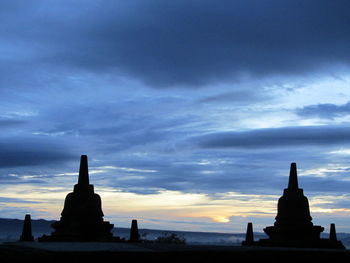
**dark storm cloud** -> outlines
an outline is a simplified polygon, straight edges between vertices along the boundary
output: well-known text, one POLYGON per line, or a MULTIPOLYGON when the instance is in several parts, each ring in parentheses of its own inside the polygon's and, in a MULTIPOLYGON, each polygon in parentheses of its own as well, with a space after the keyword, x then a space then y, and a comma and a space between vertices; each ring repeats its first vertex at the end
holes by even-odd
POLYGON ((26 166, 49 165, 61 163, 66 162, 72 159, 73 157, 72 151, 70 149, 59 144, 59 141, 51 140, 47 138, 19 137, 14 137, 10 138, 1 138, 0 145, 0 168, 5 168, 26 166))
POLYGON ((297 109, 296 112, 299 116, 304 117, 316 117, 324 119, 334 119, 335 117, 339 117, 343 116, 348 115, 350 114, 350 102, 347 103, 342 105, 328 104, 321 104, 305 106, 305 107, 297 109))
POLYGON ((292 146, 302 147, 306 145, 325 146, 344 144, 350 144, 350 127, 340 126, 300 126, 298 127, 293 127, 271 128, 253 130, 236 132, 229 132, 215 133, 195 138, 201 147, 208 148, 248 148, 246 149, 277 147, 294 147, 292 146))
POLYGON ((322 70, 327 66, 349 64, 350 38, 350 30, 349 1, 280 1, 276 0, 262 1, 223 1, 195 0, 163 1, 80 1, 57 1, 6 2, 1 32, 6 41, 5 51, 12 53, 15 58, 23 58, 45 65, 55 65, 55 67, 84 69, 96 72, 125 74, 144 81, 152 86, 201 85, 241 76, 243 74, 265 76, 277 74, 291 74, 322 70), (20 43, 25 48, 20 52, 14 47, 20 43))

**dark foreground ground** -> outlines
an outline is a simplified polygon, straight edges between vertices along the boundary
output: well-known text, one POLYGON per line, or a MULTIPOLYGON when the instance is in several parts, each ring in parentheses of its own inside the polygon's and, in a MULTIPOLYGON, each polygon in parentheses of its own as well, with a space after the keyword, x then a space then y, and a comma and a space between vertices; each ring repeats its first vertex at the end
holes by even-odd
POLYGON ((200 246, 153 244, 119 244, 97 243, 23 243, 18 242, 14 243, 0 244, 0 262, 63 262, 61 263, 72 262, 80 263, 89 262, 126 262, 213 262, 217 263, 236 262, 296 262, 296 260, 303 262, 350 262, 350 250, 314 249, 295 249, 273 248, 246 247, 210 246, 200 246))

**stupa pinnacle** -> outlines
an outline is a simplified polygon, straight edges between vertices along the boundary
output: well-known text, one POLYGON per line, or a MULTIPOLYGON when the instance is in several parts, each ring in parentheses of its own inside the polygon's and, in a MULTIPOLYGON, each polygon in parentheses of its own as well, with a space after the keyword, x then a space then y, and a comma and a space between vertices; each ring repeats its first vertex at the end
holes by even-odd
POLYGON ((288 185, 288 190, 291 191, 295 191, 300 190, 298 186, 298 182, 297 171, 296 163, 291 163, 289 178, 288 185))
POLYGON ((87 155, 81 155, 78 183, 74 186, 74 190, 66 196, 63 211, 62 211, 60 220, 51 226, 56 230, 49 236, 45 235, 38 240, 41 241, 116 241, 119 239, 113 236, 111 232, 113 225, 103 220, 103 214, 101 206, 101 199, 99 195, 94 192, 94 186, 89 183, 88 164, 87 155))
MULTIPOLYGON (((242 245, 274 246, 293 247, 336 248, 344 248, 341 242, 334 238, 335 234, 332 234, 333 238, 329 239, 321 239, 320 234, 325 229, 321 226, 314 226, 312 222, 312 218, 310 214, 308 199, 304 196, 303 189, 299 188, 296 163, 291 163, 288 185, 288 188, 284 189, 283 195, 278 199, 277 213, 276 220, 273 226, 269 226, 264 229, 264 232, 268 235, 269 239, 261 239, 255 242, 246 242, 242 245)), ((335 233, 335 227, 332 231, 335 233)))
POLYGON ((85 185, 83 186, 89 185, 89 181, 88 166, 87 157, 86 155, 82 155, 81 157, 80 164, 79 172, 78 183, 77 185, 81 186, 85 185))

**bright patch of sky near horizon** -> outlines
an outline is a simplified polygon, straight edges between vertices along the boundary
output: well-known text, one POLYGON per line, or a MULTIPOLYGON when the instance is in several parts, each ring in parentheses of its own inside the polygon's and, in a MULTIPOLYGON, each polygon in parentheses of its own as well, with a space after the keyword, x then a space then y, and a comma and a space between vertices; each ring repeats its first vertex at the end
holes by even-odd
POLYGON ((309 199, 314 223, 326 226, 335 222, 339 231, 350 232, 350 166, 349 162, 350 136, 350 75, 348 17, 349 4, 345 2, 320 1, 316 7, 310 2, 286 1, 287 9, 276 1, 258 2, 224 1, 219 5, 206 1, 177 1, 173 3, 158 1, 126 3, 122 1, 90 1, 81 8, 71 1, 59 2, 34 0, 30 7, 20 1, 5 1, 0 9, 2 17, 0 44, 0 217, 21 217, 30 212, 34 218, 58 219, 66 195, 76 182, 80 154, 89 155, 91 181, 102 198, 105 217, 117 226, 129 226, 131 218, 140 219, 140 227, 167 229, 209 231, 244 232, 247 222, 253 222, 257 231, 274 222, 278 197, 286 186, 290 162, 298 162, 300 185, 309 199))

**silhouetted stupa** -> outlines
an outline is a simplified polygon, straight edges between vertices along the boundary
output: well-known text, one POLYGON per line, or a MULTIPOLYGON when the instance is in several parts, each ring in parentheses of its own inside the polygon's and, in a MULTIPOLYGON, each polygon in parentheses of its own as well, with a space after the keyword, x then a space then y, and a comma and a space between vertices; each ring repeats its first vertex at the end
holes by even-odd
POLYGON ((310 214, 308 199, 303 195, 303 189, 299 188, 298 183, 297 170, 296 163, 291 163, 288 187, 285 189, 283 194, 278 201, 278 210, 274 226, 269 226, 264 229, 264 232, 270 237, 267 239, 260 239, 259 241, 251 242, 247 242, 243 245, 273 246, 290 247, 321 248, 344 248, 341 242, 335 239, 335 226, 332 230, 334 233, 330 239, 320 239, 320 233, 325 229, 320 226, 314 226, 310 214))
POLYGON ((254 241, 253 226, 251 222, 250 221, 247 225, 247 229, 246 234, 245 241, 242 242, 242 245, 251 245, 255 242, 254 241))
POLYGON ((34 241, 34 239, 32 233, 31 218, 30 214, 26 214, 25 217, 22 230, 22 233, 20 237, 20 241, 34 241))
POLYGON ((111 231, 114 225, 103 220, 103 214, 101 206, 101 199, 99 195, 94 193, 94 185, 89 184, 88 163, 86 155, 81 155, 78 183, 74 187, 74 191, 68 194, 66 197, 63 210, 61 214, 60 221, 53 223, 52 226, 55 230, 49 237, 45 235, 38 240, 40 241, 117 241, 119 238, 113 236, 111 231))
POLYGON ((138 227, 137 220, 133 219, 132 222, 130 231, 130 235, 129 242, 140 242, 140 237, 138 227))

